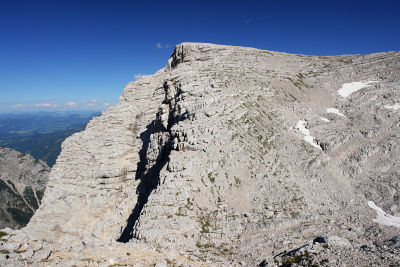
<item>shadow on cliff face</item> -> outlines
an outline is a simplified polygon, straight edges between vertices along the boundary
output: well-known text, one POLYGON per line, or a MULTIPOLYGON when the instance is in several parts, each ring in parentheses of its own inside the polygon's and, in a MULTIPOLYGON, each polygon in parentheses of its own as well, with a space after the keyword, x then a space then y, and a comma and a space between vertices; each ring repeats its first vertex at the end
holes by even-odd
POLYGON ((139 152, 140 160, 137 165, 137 170, 135 179, 141 181, 138 186, 137 190, 138 198, 137 202, 128 219, 127 224, 117 241, 125 243, 135 237, 133 232, 135 224, 139 218, 145 204, 146 204, 151 193, 159 185, 160 177, 160 172, 167 162, 171 150, 169 142, 162 146, 157 158, 152 166, 148 170, 147 168, 149 161, 147 157, 150 144, 150 136, 161 131, 161 127, 154 121, 147 126, 147 130, 139 136, 143 143, 141 150, 139 152))

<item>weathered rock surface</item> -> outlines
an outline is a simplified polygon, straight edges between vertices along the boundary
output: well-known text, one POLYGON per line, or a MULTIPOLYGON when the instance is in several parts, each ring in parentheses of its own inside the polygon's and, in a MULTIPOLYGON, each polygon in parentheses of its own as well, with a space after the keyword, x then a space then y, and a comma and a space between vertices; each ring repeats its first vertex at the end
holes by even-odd
POLYGON ((25 242, 27 247, 42 244, 41 250, 52 250, 46 264, 86 265, 79 256, 85 255, 98 264, 157 264, 208 265, 212 262, 216 266, 300 263, 317 263, 321 265, 399 265, 399 199, 400 111, 396 108, 400 100, 400 52, 328 57, 294 55, 249 48, 191 43, 177 45, 165 69, 126 85, 118 104, 90 122, 85 131, 73 135, 63 143, 62 152, 52 170, 42 204, 26 228, 14 234, 10 242, 25 242), (152 258, 140 257, 146 250, 152 258), (107 250, 116 252, 111 259, 107 250))
POLYGON ((36 210, 39 206, 45 189, 50 169, 42 160, 36 160, 28 154, 23 154, 8 148, 0 147, 0 229, 7 227, 18 229, 25 226, 36 210))

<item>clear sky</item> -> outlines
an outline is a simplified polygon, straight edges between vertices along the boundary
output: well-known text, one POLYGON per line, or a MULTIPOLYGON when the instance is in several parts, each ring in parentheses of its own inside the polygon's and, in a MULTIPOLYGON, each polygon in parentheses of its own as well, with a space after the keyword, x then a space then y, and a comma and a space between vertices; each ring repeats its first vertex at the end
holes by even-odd
POLYGON ((137 1, 111 0, 107 1, 63 0, 40 1, 0 0, 0 112, 35 110, 102 109, 117 102, 125 84, 141 74, 152 74, 164 66, 175 45, 181 42, 205 42, 254 47, 262 49, 313 55, 353 54, 400 50, 400 0, 382 0, 344 1, 338 0, 248 1, 189 1, 137 1))

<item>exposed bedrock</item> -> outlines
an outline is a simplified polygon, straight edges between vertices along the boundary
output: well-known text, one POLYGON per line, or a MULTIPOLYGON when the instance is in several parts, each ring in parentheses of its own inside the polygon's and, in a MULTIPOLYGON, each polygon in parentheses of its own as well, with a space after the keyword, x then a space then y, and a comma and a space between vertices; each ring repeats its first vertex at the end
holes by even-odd
MULTIPOLYGON (((126 85, 118 104, 92 120, 83 132, 75 134, 63 142, 61 154, 51 172, 48 185, 41 206, 23 232, 33 239, 44 240, 62 249, 112 243, 116 240, 130 244, 146 244, 154 248, 177 252, 217 263, 260 264, 263 260, 273 262, 273 256, 280 255, 279 262, 289 255, 279 253, 299 248, 318 237, 326 237, 330 248, 350 257, 332 257, 330 264, 371 265, 377 258, 382 263, 400 264, 394 249, 388 251, 381 249, 400 232, 398 227, 383 224, 376 209, 370 207, 369 200, 391 217, 400 217, 399 200, 400 110, 396 108, 400 101, 400 52, 394 52, 360 55, 324 57, 285 54, 249 48, 191 43, 177 45, 165 69, 126 85), (376 248, 362 254, 356 254, 363 245, 376 248)), ((324 246, 318 243, 308 246, 325 256, 324 246)))

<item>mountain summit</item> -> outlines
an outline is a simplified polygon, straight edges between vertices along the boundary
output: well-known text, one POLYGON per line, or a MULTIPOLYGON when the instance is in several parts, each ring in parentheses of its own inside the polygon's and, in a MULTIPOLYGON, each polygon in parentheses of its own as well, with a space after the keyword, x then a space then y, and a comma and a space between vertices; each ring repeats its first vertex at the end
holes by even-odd
MULTIPOLYGON (((152 76, 145 76, 126 85, 118 103, 89 122, 85 131, 71 135, 62 145, 62 151, 51 171, 42 204, 25 229, 10 234, 9 242, 28 250, 40 243, 46 257, 32 256, 35 262, 48 258, 47 263, 85 265, 99 263, 130 265, 173 264, 178 266, 225 265, 263 266, 292 264, 341 265, 400 265, 400 201, 398 189, 400 185, 400 132, 400 52, 328 57, 297 55, 240 47, 195 43, 183 43, 176 46, 166 66, 152 76)), ((9 260, 19 260, 11 251, 9 260)))

